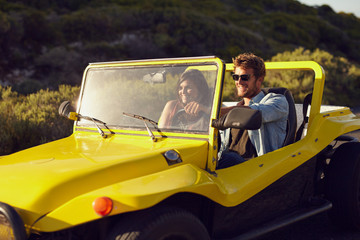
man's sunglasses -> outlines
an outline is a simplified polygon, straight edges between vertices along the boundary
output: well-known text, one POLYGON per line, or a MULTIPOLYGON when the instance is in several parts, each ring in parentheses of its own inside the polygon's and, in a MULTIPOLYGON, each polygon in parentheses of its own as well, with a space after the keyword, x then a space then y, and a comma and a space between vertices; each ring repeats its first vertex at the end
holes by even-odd
POLYGON ((251 75, 249 74, 244 74, 240 75, 236 74, 232 74, 232 77, 234 81, 238 81, 240 79, 243 81, 247 81, 249 80, 251 75))

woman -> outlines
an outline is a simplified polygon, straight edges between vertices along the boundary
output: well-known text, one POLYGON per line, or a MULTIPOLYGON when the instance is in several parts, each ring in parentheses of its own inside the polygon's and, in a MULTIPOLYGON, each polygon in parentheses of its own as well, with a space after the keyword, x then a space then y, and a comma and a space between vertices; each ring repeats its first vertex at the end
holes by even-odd
POLYGON ((181 76, 177 84, 177 100, 173 100, 168 102, 165 106, 160 118, 159 125, 160 128, 166 128, 177 125, 180 117, 183 118, 179 121, 184 125, 187 125, 186 129, 200 130, 204 130, 206 122, 200 121, 202 118, 207 120, 208 124, 209 117, 203 117, 204 113, 209 116, 210 112, 210 99, 209 88, 207 84, 206 79, 200 71, 195 69, 185 71, 181 76))

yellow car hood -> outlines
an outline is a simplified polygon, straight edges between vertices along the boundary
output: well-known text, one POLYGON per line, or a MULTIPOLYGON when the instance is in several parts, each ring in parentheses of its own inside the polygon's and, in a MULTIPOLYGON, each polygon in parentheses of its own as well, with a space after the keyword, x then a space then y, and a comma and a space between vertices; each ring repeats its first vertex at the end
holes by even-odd
POLYGON ((38 214, 45 214, 75 197, 81 194, 118 182, 147 175, 156 172, 173 167, 168 165, 162 153, 173 148, 179 152, 184 163, 191 163, 205 168, 199 164, 207 162, 201 159, 206 158, 208 145, 206 140, 186 140, 166 139, 155 142, 151 141, 149 137, 142 137, 114 136, 106 140, 97 135, 86 135, 76 134, 64 139, 45 144, 0 158, 0 201, 7 203, 21 210, 28 211, 38 214))

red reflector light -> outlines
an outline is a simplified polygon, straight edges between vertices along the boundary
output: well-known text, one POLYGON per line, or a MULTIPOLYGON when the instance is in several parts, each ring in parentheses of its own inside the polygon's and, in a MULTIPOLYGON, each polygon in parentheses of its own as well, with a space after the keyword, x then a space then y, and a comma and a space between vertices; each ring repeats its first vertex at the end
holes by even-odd
POLYGON ((110 198, 106 197, 97 197, 93 202, 93 208, 96 213, 101 216, 105 216, 109 214, 111 211, 113 207, 113 202, 110 198))

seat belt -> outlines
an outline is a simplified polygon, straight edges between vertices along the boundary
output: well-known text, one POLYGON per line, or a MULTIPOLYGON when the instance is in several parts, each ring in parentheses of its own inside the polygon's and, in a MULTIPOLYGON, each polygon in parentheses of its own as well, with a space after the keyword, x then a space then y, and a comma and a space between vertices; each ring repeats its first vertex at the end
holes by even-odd
POLYGON ((296 134, 296 136, 295 141, 296 141, 300 140, 303 133, 304 128, 306 123, 308 123, 309 118, 307 117, 307 113, 309 105, 311 105, 312 95, 312 93, 310 93, 304 98, 303 105, 303 121, 298 130, 296 134))

